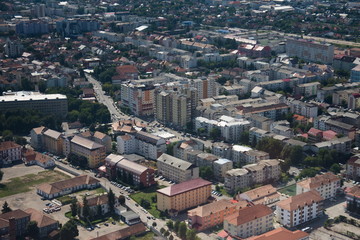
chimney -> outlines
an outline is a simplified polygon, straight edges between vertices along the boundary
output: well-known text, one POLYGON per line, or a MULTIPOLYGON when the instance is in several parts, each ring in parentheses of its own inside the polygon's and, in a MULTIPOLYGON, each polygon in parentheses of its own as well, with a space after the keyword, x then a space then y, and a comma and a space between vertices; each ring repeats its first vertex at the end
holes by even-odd
POLYGON ((13 217, 9 219, 9 240, 16 240, 16 219, 13 217))

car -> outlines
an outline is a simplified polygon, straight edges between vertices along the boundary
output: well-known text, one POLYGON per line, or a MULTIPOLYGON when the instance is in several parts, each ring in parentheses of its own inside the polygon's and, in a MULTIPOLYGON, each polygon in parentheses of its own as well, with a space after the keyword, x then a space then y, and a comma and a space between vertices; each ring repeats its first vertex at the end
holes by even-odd
POLYGON ((137 207, 140 205, 136 204, 134 205, 137 207))
POLYGON ((128 196, 124 197, 128 200, 130 200, 130 198, 128 196))
POLYGON ((151 219, 154 220, 155 220, 155 217, 152 216, 151 219))
POLYGON ((96 228, 100 228, 100 226, 99 225, 95 225, 96 228))
POLYGON ((304 228, 300 231, 307 232, 311 232, 312 228, 313 227, 306 227, 304 228))
POLYGON ((108 223, 104 223, 105 226, 109 226, 109 224, 108 223))
POLYGON ((151 217, 149 216, 146 217, 149 219, 151 219, 151 217))
POLYGON ((115 221, 113 221, 112 224, 115 225, 116 225, 115 221))
POLYGON ((93 229, 89 227, 85 229, 89 230, 87 231, 92 231, 93 229))
POLYGON ((46 206, 50 206, 52 204, 50 202, 45 204, 46 206))

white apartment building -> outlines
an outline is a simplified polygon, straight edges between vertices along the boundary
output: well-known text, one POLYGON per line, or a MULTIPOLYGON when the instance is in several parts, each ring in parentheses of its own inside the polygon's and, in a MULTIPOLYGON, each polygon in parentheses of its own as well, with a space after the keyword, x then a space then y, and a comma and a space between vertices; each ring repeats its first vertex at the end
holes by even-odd
POLYGON ((122 135, 117 137, 117 152, 120 154, 131 154, 136 152, 136 148, 137 142, 134 135, 122 135))
POLYGON ((356 155, 352 157, 347 161, 346 168, 346 177, 352 179, 356 181, 358 181, 360 177, 360 156, 358 155, 356 155))
POLYGON ((241 238, 247 238, 255 235, 259 235, 272 230, 273 228, 273 222, 274 214, 272 210, 268 207, 260 204, 261 205, 256 205, 240 209, 238 212, 224 218, 224 230, 228 232, 232 236, 237 236, 241 238))
POLYGON ((331 172, 327 172, 327 173, 310 178, 304 180, 296 183, 296 195, 306 192, 314 190, 318 192, 321 196, 323 199, 327 199, 335 197, 338 189, 341 187, 340 184, 340 177, 336 175, 331 172))
POLYGON ((314 191, 311 191, 296 195, 281 201, 276 204, 276 209, 275 213, 277 221, 282 225, 290 228, 302 224, 318 217, 322 212, 322 205, 323 199, 318 192, 314 191))
POLYGON ((21 150, 22 147, 14 142, 10 141, 6 141, 4 142, 0 142, 0 164, 1 166, 8 165, 12 164, 14 161, 18 161, 22 159, 21 150))
POLYGON ((157 159, 157 162, 158 174, 168 179, 177 183, 179 183, 187 181, 193 179, 199 178, 199 168, 194 165, 191 163, 177 158, 164 153, 157 159))
POLYGON ((304 116, 308 118, 314 118, 318 116, 318 106, 314 104, 310 103, 306 103, 298 100, 289 100, 287 104, 290 106, 290 111, 293 113, 298 114, 304 116))
POLYGON ((216 178, 220 181, 223 181, 224 177, 225 177, 226 173, 227 172, 233 168, 233 162, 227 159, 223 158, 222 158, 213 162, 213 170, 215 178, 216 178))

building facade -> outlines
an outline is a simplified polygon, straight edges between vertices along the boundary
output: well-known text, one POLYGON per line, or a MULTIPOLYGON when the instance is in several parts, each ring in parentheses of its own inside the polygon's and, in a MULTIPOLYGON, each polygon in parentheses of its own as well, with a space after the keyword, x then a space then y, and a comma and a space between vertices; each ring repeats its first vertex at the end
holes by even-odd
POLYGON ((88 166, 91 168, 95 168, 98 167, 104 163, 106 155, 106 151, 105 146, 101 145, 97 143, 82 137, 78 136, 75 136, 71 139, 70 144, 70 149, 71 153, 87 158, 88 162, 88 166))

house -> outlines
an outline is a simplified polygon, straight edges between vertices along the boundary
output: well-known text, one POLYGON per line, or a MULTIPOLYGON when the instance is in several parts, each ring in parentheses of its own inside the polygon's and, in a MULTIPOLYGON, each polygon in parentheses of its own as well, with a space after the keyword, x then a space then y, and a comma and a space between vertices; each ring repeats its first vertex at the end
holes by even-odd
POLYGON ((131 236, 135 236, 135 237, 142 234, 147 231, 147 230, 144 224, 142 223, 138 223, 138 224, 123 228, 114 232, 109 233, 95 238, 90 239, 93 240, 121 240, 129 238, 131 236))
POLYGON ((161 175, 166 178, 177 183, 179 183, 198 178, 199 176, 199 167, 198 167, 191 163, 172 156, 165 153, 163 153, 157 160, 157 162, 158 174, 161 175))
POLYGON ((176 214, 177 212, 185 210, 208 202, 209 197, 211 197, 211 182, 198 178, 176 184, 172 185, 168 187, 157 190, 157 209, 161 211, 167 210, 171 214, 176 214))
POLYGON ((340 189, 341 186, 340 181, 341 183, 341 178, 331 172, 327 172, 327 173, 315 176, 296 183, 296 195, 313 190, 317 191, 320 194, 323 199, 327 199, 335 197, 338 189, 340 189))
POLYGON ((313 190, 311 191, 305 192, 298 195, 292 196, 277 203, 276 204, 276 209, 275 213, 277 221, 282 225, 289 228, 302 224, 316 218, 322 214, 323 207, 322 203, 324 199, 321 196, 317 191, 313 190))
POLYGON ((22 159, 26 166, 35 165, 37 165, 46 169, 55 167, 55 162, 53 158, 49 156, 29 149, 25 149, 22 154, 22 159))
POLYGON ((264 233, 260 235, 251 237, 246 239, 247 240, 309 240, 309 234, 299 230, 291 231, 285 228, 281 227, 280 227, 271 231, 264 233))
POLYGON ((254 204, 254 205, 261 204, 267 205, 271 204, 280 200, 280 195, 277 191, 272 185, 268 184, 239 194, 236 197, 237 200, 245 200, 254 204))
POLYGON ((260 204, 261 205, 256 205, 247 207, 240 209, 235 213, 224 218, 224 230, 228 232, 232 236, 236 237, 245 238, 255 235, 259 235, 269 231, 273 229, 273 222, 274 214, 272 210, 268 207, 260 204))
POLYGON ((245 201, 233 201, 222 199, 223 200, 216 201, 196 208, 188 211, 188 221, 189 227, 197 230, 198 231, 202 231, 207 229, 218 225, 223 223, 224 218, 234 213, 240 209, 248 206, 249 204, 245 201))
POLYGON ((112 83, 115 84, 121 84, 122 81, 130 80, 134 80, 138 79, 139 74, 138 70, 135 66, 131 65, 123 65, 117 67, 116 70, 117 75, 112 78, 112 83))
POLYGON ((39 237, 41 238, 45 238, 53 231, 58 229, 59 227, 59 222, 55 220, 48 215, 46 215, 32 208, 29 208, 24 211, 29 214, 30 214, 30 221, 36 221, 39 229, 39 237))
MULTIPOLYGON (((108 199, 109 199, 107 194, 103 194, 103 195, 96 196, 94 197, 86 198, 88 207, 89 207, 90 216, 100 216, 105 215, 110 212, 109 202, 108 199)), ((82 218, 84 209, 83 206, 83 201, 81 201, 78 203, 79 209, 79 214, 82 218)), ((119 204, 118 202, 118 198, 115 198, 115 207, 119 204)))
POLYGON ((30 214, 22 210, 18 209, 6 213, 0 214, 0 238, 1 238, 5 235, 9 235, 9 239, 15 239, 18 237, 23 236, 26 232, 27 225, 30 221, 30 214))
POLYGON ((12 141, 6 141, 4 142, 0 142, 0 164, 1 166, 5 166, 10 165, 17 161, 21 161, 21 146, 18 144, 12 141))
POLYGON ((76 177, 69 179, 49 184, 50 183, 45 183, 40 185, 36 187, 37 191, 37 194, 47 199, 52 199, 78 191, 85 189, 92 189, 96 188, 100 186, 100 181, 94 178, 87 175, 81 175, 76 177))

